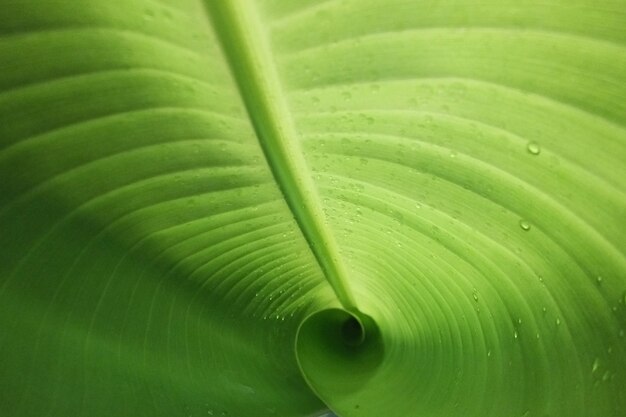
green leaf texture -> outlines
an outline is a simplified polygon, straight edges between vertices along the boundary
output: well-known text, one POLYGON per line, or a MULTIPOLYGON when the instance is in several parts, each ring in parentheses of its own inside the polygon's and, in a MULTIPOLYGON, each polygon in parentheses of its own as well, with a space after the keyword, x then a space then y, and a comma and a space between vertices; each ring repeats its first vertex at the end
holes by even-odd
POLYGON ((0 0, 0 417, 156 417, 160 416, 309 417, 331 410, 341 417, 564 417, 623 417, 626 412, 626 8, 623 0, 503 0, 494 2, 405 0, 74 0, 0 0))

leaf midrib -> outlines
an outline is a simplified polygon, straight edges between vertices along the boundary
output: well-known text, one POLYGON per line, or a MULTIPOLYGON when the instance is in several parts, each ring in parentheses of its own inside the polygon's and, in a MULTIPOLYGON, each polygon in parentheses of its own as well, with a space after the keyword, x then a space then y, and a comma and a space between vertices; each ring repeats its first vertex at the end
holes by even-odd
POLYGON ((303 235, 339 301, 348 310, 357 311, 356 302, 350 289, 348 275, 332 232, 326 223, 319 196, 301 149, 294 123, 285 98, 277 69, 272 58, 271 49, 257 11, 252 3, 239 0, 206 1, 205 4, 214 29, 257 137, 273 175, 303 235))

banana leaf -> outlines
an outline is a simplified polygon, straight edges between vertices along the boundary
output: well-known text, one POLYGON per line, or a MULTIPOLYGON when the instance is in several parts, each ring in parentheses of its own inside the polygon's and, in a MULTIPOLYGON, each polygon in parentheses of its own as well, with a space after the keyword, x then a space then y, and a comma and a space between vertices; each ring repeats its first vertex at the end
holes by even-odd
POLYGON ((502 0, 493 2, 406 0, 1 0, 0 5, 0 417, 330 416, 393 417, 493 416, 546 417, 623 417, 626 413, 626 7, 623 0, 502 0))

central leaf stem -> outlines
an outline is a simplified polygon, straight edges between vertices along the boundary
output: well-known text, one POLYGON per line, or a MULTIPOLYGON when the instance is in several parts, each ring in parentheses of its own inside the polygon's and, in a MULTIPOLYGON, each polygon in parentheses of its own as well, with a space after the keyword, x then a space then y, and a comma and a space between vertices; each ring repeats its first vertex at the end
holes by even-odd
POLYGON ((287 105, 278 73, 271 53, 266 31, 262 26, 253 2, 242 0, 207 1, 206 5, 218 38, 225 54, 261 146, 274 176, 301 230, 324 274, 344 308, 353 311, 358 310, 347 279, 347 274, 334 237, 326 224, 319 197, 302 152, 290 111, 287 105))

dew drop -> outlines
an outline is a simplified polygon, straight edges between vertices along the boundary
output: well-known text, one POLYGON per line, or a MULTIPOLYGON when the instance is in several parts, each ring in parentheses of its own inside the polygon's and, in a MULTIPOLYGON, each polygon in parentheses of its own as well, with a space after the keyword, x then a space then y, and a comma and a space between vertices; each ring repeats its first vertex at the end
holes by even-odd
POLYGON ((561 322, 560 318, 556 318, 555 322, 557 326, 561 324, 561 322))
POLYGON ((514 339, 518 339, 518 333, 516 329, 514 332, 514 339))
POLYGON ((592 368, 592 373, 594 373, 598 370, 599 366, 599 358, 596 358, 593 363, 592 368))
POLYGON ((477 302, 478 302, 478 293, 475 287, 473 290, 473 291, 472 295, 474 300, 477 302))
POLYGON ((602 276, 597 276, 596 279, 597 284, 600 285, 601 285, 601 284, 603 280, 602 276))
POLYGON ((530 154, 535 155, 536 155, 540 154, 541 150, 540 146, 537 142, 533 141, 530 141, 527 145, 527 150, 530 154))
POLYGON ((523 231, 529 231, 531 227, 530 223, 527 221, 522 219, 522 220, 519 221, 519 224, 523 231))

